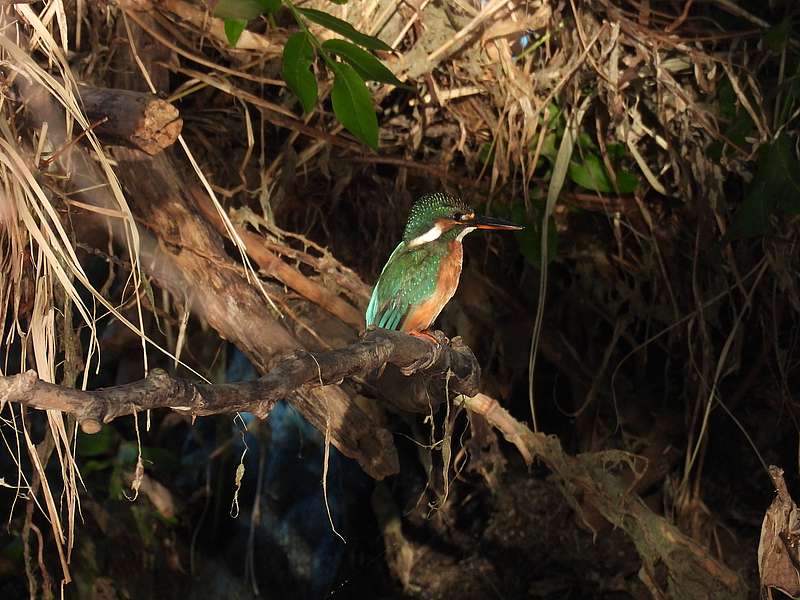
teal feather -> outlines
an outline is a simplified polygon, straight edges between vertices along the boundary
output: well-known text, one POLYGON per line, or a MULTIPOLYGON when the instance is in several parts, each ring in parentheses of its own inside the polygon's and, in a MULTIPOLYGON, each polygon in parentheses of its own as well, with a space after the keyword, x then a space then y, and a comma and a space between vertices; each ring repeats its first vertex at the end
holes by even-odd
POLYGON ((450 217, 457 212, 472 212, 472 209, 459 198, 445 193, 433 193, 419 198, 413 205, 404 231, 403 240, 407 242, 423 234, 430 229, 438 218, 450 217))
MULTIPOLYGON (((366 313, 366 322, 367 326, 374 325, 378 320, 379 312, 381 308, 380 296, 378 292, 378 285, 376 284, 371 297, 366 313)), ((381 271, 381 277, 390 263, 395 256, 404 246, 404 242, 401 242, 392 253, 381 271)), ((377 322, 377 326, 385 328, 385 326, 377 322)), ((379 320, 383 321, 384 317, 379 320)))
POLYGON ((438 272, 441 261, 448 252, 447 244, 428 244, 408 249, 405 242, 401 242, 388 260, 374 289, 366 314, 367 325, 375 325, 382 328, 398 330, 413 307, 420 305, 435 293, 438 279, 438 272))

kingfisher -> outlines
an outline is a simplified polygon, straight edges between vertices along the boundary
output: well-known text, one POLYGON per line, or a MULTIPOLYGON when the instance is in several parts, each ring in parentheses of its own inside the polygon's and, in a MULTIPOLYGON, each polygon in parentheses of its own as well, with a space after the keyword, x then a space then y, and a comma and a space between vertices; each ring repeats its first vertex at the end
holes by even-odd
POLYGON ((461 273, 463 256, 462 239, 475 229, 520 231, 524 228, 505 220, 479 215, 461 199, 446 193, 433 193, 420 198, 413 205, 401 241, 389 257, 374 288, 366 313, 367 326, 404 331, 420 337, 435 339, 426 332, 456 291, 461 273))

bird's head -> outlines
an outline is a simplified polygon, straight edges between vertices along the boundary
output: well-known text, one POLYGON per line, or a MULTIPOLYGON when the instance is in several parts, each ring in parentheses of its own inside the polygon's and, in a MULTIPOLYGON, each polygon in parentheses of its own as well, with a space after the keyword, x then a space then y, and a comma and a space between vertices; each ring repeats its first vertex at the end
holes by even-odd
POLYGON ((446 193, 435 193, 426 195, 417 200, 411 210, 403 238, 408 247, 414 247, 438 240, 461 240, 465 235, 476 229, 511 230, 522 230, 522 227, 508 221, 479 215, 461 199, 446 193))

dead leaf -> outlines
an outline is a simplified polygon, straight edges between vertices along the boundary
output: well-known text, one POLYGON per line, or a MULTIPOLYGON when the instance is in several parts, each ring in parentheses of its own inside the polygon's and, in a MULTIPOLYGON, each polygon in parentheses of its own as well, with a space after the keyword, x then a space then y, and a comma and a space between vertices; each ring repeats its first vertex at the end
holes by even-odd
POLYGON ((758 552, 758 561, 762 590, 777 589, 793 597, 800 595, 800 553, 797 548, 800 541, 800 517, 797 506, 789 494, 783 475, 783 470, 771 465, 769 471, 776 488, 777 495, 766 512, 762 526, 758 552))

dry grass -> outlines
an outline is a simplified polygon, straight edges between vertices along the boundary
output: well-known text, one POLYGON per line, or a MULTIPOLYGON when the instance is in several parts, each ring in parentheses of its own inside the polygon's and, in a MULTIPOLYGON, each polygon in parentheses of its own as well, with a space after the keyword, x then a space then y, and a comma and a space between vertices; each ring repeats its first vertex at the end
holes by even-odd
MULTIPOLYGON (((285 260, 361 308, 369 288, 324 248, 275 226, 273 214, 283 206, 296 206, 297 222, 336 224, 334 210, 320 216, 287 190, 306 187, 338 199, 348 184, 387 165, 397 169, 394 191, 403 193, 410 178, 433 178, 492 210, 509 211, 515 198, 530 222, 555 222, 560 235, 568 238, 574 221, 566 207, 597 216, 590 242, 559 255, 590 295, 600 322, 615 332, 606 339, 581 413, 631 356, 634 363, 655 343, 666 353, 686 356, 687 378, 675 395, 688 399, 684 410, 686 458, 672 493, 676 520, 698 540, 709 541, 715 535, 702 500, 703 470, 712 414, 720 404, 733 415, 753 386, 722 397, 726 382, 748 359, 748 341, 761 339, 776 373, 775 393, 788 403, 797 360, 779 328, 797 328, 797 319, 784 311, 800 309, 796 219, 782 224, 779 235, 752 252, 723 246, 715 263, 702 255, 732 227, 726 182, 752 180, 758 149, 784 132, 796 138, 799 103, 786 93, 772 94, 764 86, 774 64, 784 65, 794 39, 776 57, 764 48, 759 18, 725 0, 710 3, 748 23, 733 36, 704 17, 652 8, 637 2, 417 2, 352 0, 345 5, 310 2, 393 44, 396 51, 381 58, 402 78, 417 86, 417 95, 383 86, 374 89, 382 130, 381 154, 370 155, 343 132, 323 103, 301 119, 277 76, 285 22, 267 34, 264 23, 254 24, 235 49, 227 48, 221 24, 196 3, 162 0, 153 14, 160 28, 156 32, 131 0, 102 6, 56 1, 3 6, 2 65, 7 93, 0 106, 0 278, 0 327, 5 349, 3 374, 29 364, 47 381, 85 387, 102 351, 98 323, 112 315, 140 337, 146 370, 148 343, 178 360, 184 349, 188 309, 165 299, 165 312, 182 325, 165 345, 146 317, 156 309, 140 258, 143 235, 115 175, 115 168, 76 101, 76 80, 103 80, 116 41, 103 19, 124 19, 142 27, 175 54, 168 67, 182 83, 174 90, 160 90, 191 110, 215 102, 231 129, 196 110, 179 142, 182 159, 200 183, 236 249, 243 270, 273 307, 324 346, 314 315, 293 311, 289 301, 269 289, 250 261, 241 231, 255 232, 285 260), (103 175, 81 194, 92 214, 111 228, 129 279, 116 297, 85 274, 76 248, 79 244, 63 215, 71 194, 64 182, 89 162, 103 175), (570 164, 588 148, 588 139, 609 172, 634 171, 641 182, 635 193, 620 193, 614 175, 610 194, 576 190, 568 181, 570 164), (731 104, 751 119, 754 129, 743 139, 731 140, 718 105, 722 86, 730 86, 731 104), (342 172, 331 172, 332 154, 344 155, 342 172), (225 135, 239 147, 234 160, 225 152, 225 135), (564 115, 564 133, 557 135, 553 111, 564 115), (629 315, 607 289, 627 297, 629 315), (623 157, 615 169, 611 145, 621 148, 623 157), (89 330, 89 343, 81 345, 77 330, 89 330), (557 150, 552 165, 542 158, 557 150), (596 281, 614 281, 599 290, 596 281)), ((3 405, 3 442, 18 466, 17 494, 46 515, 59 553, 65 582, 79 509, 80 475, 73 456, 75 425, 59 413, 48 414, 46 440, 33 443, 29 416, 15 406, 3 405), (62 481, 55 485, 44 473, 54 450, 62 481)), ((535 366, 541 333, 562 311, 544 300, 551 288, 546 267, 541 270, 529 365, 535 366)), ((375 269, 365 255, 383 253, 379 234, 396 229, 391 207, 375 211, 373 248, 361 248, 361 269, 375 269)), ((618 424, 600 419, 596 427, 610 440, 618 424)), ((535 370, 530 368, 529 396, 534 411, 535 370)), ((793 75, 780 68, 774 79, 780 87, 793 75)), ((550 252, 546 233, 540 239, 540 255, 550 252)), ((323 80, 322 98, 331 86, 323 80)))

